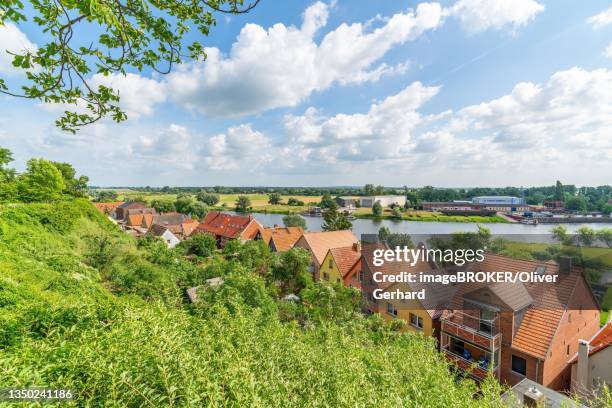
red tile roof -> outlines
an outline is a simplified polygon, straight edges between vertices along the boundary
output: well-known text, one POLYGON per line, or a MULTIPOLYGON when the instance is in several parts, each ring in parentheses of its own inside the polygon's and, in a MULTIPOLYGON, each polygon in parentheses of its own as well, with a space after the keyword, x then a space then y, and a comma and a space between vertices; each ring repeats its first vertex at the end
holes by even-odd
POLYGON ((329 251, 333 258, 343 279, 344 279, 351 269, 360 258, 361 254, 359 246, 356 244, 353 245, 335 248, 331 248, 329 251))
POLYGON ((264 228, 262 231, 262 238, 267 245, 272 241, 277 252, 289 251, 294 245, 304 233, 303 227, 275 227, 273 228, 264 228))
POLYGON ((253 221, 259 226, 259 224, 253 217, 252 215, 245 216, 233 215, 214 211, 212 211, 207 213, 203 221, 198 226, 196 229, 198 231, 210 233, 214 235, 230 239, 238 238, 253 221))
POLYGON ((357 237, 349 230, 344 230, 340 231, 310 232, 304 233, 301 239, 305 240, 307 245, 310 249, 319 265, 322 264, 328 251, 332 248, 348 246, 358 242, 357 237))
POLYGON ((124 202, 119 201, 117 202, 106 202, 94 203, 95 207, 102 213, 105 214, 109 214, 113 211, 119 206, 124 204, 124 202))

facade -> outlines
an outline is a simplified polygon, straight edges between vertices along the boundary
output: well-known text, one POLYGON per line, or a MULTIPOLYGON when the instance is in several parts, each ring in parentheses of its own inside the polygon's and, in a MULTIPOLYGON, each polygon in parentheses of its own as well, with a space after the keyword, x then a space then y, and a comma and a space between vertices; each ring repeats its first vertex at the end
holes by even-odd
POLYGON ((270 248, 272 252, 282 252, 287 251, 292 248, 302 235, 303 235, 304 231, 302 227, 280 227, 276 226, 272 228, 263 228, 255 239, 262 239, 270 248))
POLYGON ((416 332, 439 339, 440 329, 440 319, 449 300, 453 297, 454 287, 450 285, 425 285, 418 283, 400 283, 378 282, 374 279, 374 273, 379 272, 385 276, 398 275, 403 272, 411 272, 415 273, 436 271, 439 267, 434 263, 419 261, 413 266, 400 262, 385 262, 383 266, 377 267, 372 264, 372 254, 375 249, 387 249, 385 244, 380 243, 376 244, 364 244, 361 257, 362 280, 361 284, 362 294, 368 313, 378 313, 386 320, 402 319, 405 323, 404 330, 416 332), (418 292, 425 288, 427 294, 424 299, 396 299, 388 300, 375 298, 375 291, 390 292, 400 291, 405 292, 418 292))
POLYGON ((294 246, 306 249, 311 253, 311 263, 308 270, 313 274, 313 278, 317 281, 320 280, 320 269, 327 254, 331 248, 335 248, 351 246, 358 243, 357 237, 349 230, 341 231, 306 232, 298 240, 294 246))
POLYGON ((570 258, 563 259, 560 265, 553 262, 543 262, 519 260, 498 255, 487 254, 484 261, 467 270, 489 272, 506 271, 511 273, 528 272, 558 275, 557 283, 503 284, 467 284, 457 285, 457 291, 442 318, 441 327, 441 351, 476 380, 484 379, 490 367, 499 381, 514 385, 526 378, 555 390, 569 390, 571 373, 568 359, 577 352, 579 338, 592 337, 599 329, 599 307, 581 270, 572 267, 570 258))
POLYGON ((443 202, 424 202, 421 204, 423 210, 430 211, 466 212, 477 211, 511 212, 522 212, 529 211, 530 207, 525 204, 512 204, 501 202, 492 202, 496 200, 490 200, 492 201, 487 203, 483 202, 467 202, 463 201, 443 202))
POLYGON ((572 392, 587 398, 597 394, 600 387, 604 384, 612 388, 612 323, 607 323, 589 340, 579 340, 578 351, 570 361, 571 367, 571 388, 572 392))
POLYGON ((220 248, 224 247, 228 240, 237 239, 244 241, 255 239, 257 236, 261 236, 261 231, 265 228, 251 215, 245 216, 228 214, 215 211, 209 211, 198 227, 192 232, 201 232, 208 233, 214 236, 217 242, 217 246, 220 248))
POLYGON ((515 206, 523 205, 525 204, 524 199, 518 197, 506 196, 478 196, 472 198, 472 204, 490 205, 515 206))
POLYGON ((345 279, 350 282, 349 271, 354 270, 355 264, 359 262, 361 255, 361 249, 359 243, 355 243, 354 245, 329 249, 320 268, 320 273, 321 281, 348 286, 348 285, 345 279))
POLYGON ((173 248, 180 243, 180 239, 174 234, 170 230, 170 229, 164 226, 156 224, 153 224, 149 230, 147 234, 162 238, 169 248, 173 248))
POLYGON ((375 196, 359 197, 359 203, 361 207, 371 208, 377 201, 384 207, 388 207, 392 205, 397 205, 403 207, 406 203, 406 197, 402 195, 394 195, 396 196, 388 195, 383 195, 379 196, 375 196))
POLYGON ((146 208, 146 205, 142 203, 138 202, 126 202, 116 207, 116 219, 119 220, 124 220, 127 218, 127 214, 128 216, 127 210, 132 209, 142 209, 146 208))
POLYGON ((359 202, 359 197, 349 196, 341 196, 336 199, 338 205, 342 207, 356 207, 359 202))

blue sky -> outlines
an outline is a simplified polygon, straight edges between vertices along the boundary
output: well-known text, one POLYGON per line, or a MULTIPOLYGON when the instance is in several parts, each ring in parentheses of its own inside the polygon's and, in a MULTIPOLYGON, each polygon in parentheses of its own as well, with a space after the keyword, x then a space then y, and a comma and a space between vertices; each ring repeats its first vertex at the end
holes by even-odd
MULTIPOLYGON (((207 62, 188 62, 166 77, 134 72, 125 77, 92 78, 93 83, 103 83, 119 89, 129 120, 120 124, 105 121, 85 128, 75 136, 55 130, 54 122, 61 108, 0 96, 0 145, 13 149, 19 170, 31 156, 71 162, 96 185, 361 185, 366 183, 418 186, 520 186, 553 184, 556 179, 581 185, 610 184, 612 172, 612 11, 609 1, 595 0, 584 2, 529 0, 464 0, 436 2, 341 0, 330 2, 264 0, 248 15, 220 17, 209 38, 200 39, 209 49, 207 62)), ((44 40, 32 27, 0 27, 0 49, 17 50, 35 47, 44 40)), ((0 77, 15 85, 21 79, 0 53, 0 77)))

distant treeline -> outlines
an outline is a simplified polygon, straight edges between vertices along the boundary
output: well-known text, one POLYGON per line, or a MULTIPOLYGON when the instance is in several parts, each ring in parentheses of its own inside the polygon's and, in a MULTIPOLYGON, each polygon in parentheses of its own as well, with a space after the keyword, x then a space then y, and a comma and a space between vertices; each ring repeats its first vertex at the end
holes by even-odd
POLYGON ((407 196, 410 206, 417 207, 423 202, 446 202, 456 200, 468 200, 476 196, 497 195, 522 197, 526 199, 527 204, 540 205, 546 200, 552 200, 565 201, 568 209, 578 211, 600 211, 609 212, 612 208, 608 203, 612 196, 612 186, 608 185, 593 187, 577 187, 573 185, 563 185, 558 181, 556 185, 524 188, 512 187, 438 188, 431 186, 427 186, 419 188, 407 187, 387 187, 368 184, 363 187, 349 186, 325 187, 230 187, 222 186, 200 187, 108 187, 108 189, 129 189, 145 193, 167 193, 171 194, 190 193, 195 194, 204 190, 208 192, 219 194, 265 194, 278 193, 284 195, 320 196, 327 194, 333 196, 356 195, 369 195, 398 194, 407 196))

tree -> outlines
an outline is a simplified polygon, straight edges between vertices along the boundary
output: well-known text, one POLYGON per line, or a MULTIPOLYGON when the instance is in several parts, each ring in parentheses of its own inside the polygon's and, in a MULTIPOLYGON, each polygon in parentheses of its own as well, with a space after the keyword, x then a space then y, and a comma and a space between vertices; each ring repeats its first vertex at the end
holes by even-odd
POLYGON ((565 202, 565 208, 569 210, 578 211, 585 211, 587 206, 585 201, 584 198, 580 197, 569 197, 565 202))
POLYGON ((305 202, 297 199, 298 198, 291 197, 289 198, 288 199, 287 204, 290 206, 304 206, 305 202))
POLYGON ((402 214, 400 209, 398 206, 394 206, 396 207, 393 207, 391 217, 395 219, 401 220, 402 218, 402 214))
POLYGON ((338 208, 335 203, 324 213, 324 222, 321 228, 325 231, 348 230, 352 229, 352 223, 342 214, 338 212, 338 208))
POLYGON ((64 180, 64 185, 65 185, 63 193, 70 196, 75 197, 85 197, 87 192, 87 184, 89 180, 87 176, 81 176, 78 178, 76 178, 76 171, 72 165, 68 163, 60 162, 52 162, 55 167, 60 171, 64 180))
POLYGON ((251 209, 251 201, 249 197, 245 195, 239 195, 235 203, 235 210, 238 212, 244 212, 242 213, 249 212, 251 209))
POLYGON ((579 243, 584 246, 592 246, 594 242, 596 239, 596 232, 592 229, 586 226, 581 226, 577 231, 577 237, 576 237, 579 243))
POLYGON ((283 224, 287 227, 301 227, 305 230, 307 229, 306 222, 305 218, 297 214, 287 214, 282 218, 283 224))
POLYGON ((208 193, 204 191, 198 193, 196 197, 198 201, 199 201, 209 206, 215 206, 220 200, 220 196, 217 194, 212 193, 208 193))
POLYGON ((554 226, 551 230, 552 237, 556 240, 564 245, 571 245, 572 241, 572 237, 569 234, 566 227, 562 225, 554 226))
POLYGON ((378 238, 380 242, 386 242, 390 248, 400 247, 402 248, 405 246, 411 248, 415 247, 410 236, 410 235, 402 233, 391 233, 388 227, 383 226, 379 230, 378 234, 378 238))
POLYGON ((293 248, 288 251, 280 253, 274 260, 272 267, 272 278, 276 281, 280 283, 281 294, 293 293, 294 294, 298 293, 307 286, 312 283, 311 275, 308 271, 308 267, 311 261, 311 257, 308 251, 302 248, 293 248))
POLYGON ((31 159, 27 164, 27 168, 26 172, 19 176, 17 183, 18 196, 21 201, 28 202, 44 202, 58 200, 61 196, 65 188, 64 179, 61 172, 50 161, 43 159, 31 159))
POLYGON ((554 200, 559 201, 563 201, 565 200, 565 196, 564 189, 562 183, 558 180, 557 179, 556 183, 554 195, 554 200))
POLYGON ((375 188, 373 184, 366 184, 363 189, 363 191, 364 195, 368 196, 372 196, 375 195, 375 188))
POLYGON ((383 213, 383 209, 382 204, 378 201, 376 201, 373 206, 372 209, 372 213, 374 217, 381 217, 383 213))
POLYGON ((206 233, 195 233, 188 238, 177 245, 177 248, 183 250, 186 255, 193 255, 204 258, 208 257, 212 255, 216 249, 216 242, 215 238, 211 235, 206 233))
POLYGON ((272 193, 268 195, 268 203, 272 205, 276 205, 281 204, 282 198, 280 194, 278 193, 272 193))
POLYGON ((337 206, 330 193, 326 191, 323 195, 320 203, 320 207, 323 208, 330 208, 333 206, 337 206))
POLYGON ((152 208, 154 208, 157 212, 161 213, 172 212, 176 210, 174 202, 173 202, 169 200, 155 199, 157 200, 152 200, 150 204, 152 208))
POLYGON ((177 212, 184 214, 188 214, 191 212, 194 201, 192 196, 187 194, 179 194, 176 199, 174 205, 177 212))
POLYGON ((12 152, 8 149, 0 148, 0 202, 15 200, 17 192, 15 183, 14 183, 16 174, 15 170, 7 167, 10 162, 13 161, 12 152))
POLYGON ((197 201, 191 204, 189 213, 194 217, 200 219, 204 218, 208 211, 208 207, 204 203, 197 201))
POLYGON ((0 2, 0 26, 10 22, 17 25, 38 26, 41 38, 45 38, 47 42, 34 49, 27 49, 13 54, 12 66, 25 72, 26 84, 19 83, 14 89, 0 77, 0 92, 8 95, 39 100, 46 103, 71 104, 80 108, 76 111, 68 111, 55 122, 63 130, 74 132, 81 127, 107 117, 119 123, 128 117, 119 105, 119 93, 107 86, 91 81, 92 73, 102 76, 125 75, 130 69, 169 73, 174 66, 188 60, 204 59, 206 55, 204 47, 197 41, 185 41, 190 27, 197 28, 201 35, 208 35, 211 27, 216 24, 214 12, 229 13, 245 13, 252 9, 260 0, 244 5, 243 0, 208 0, 186 2, 179 0, 153 1, 54 1, 48 0, 23 2, 11 0, 0 2), (83 26, 87 26, 95 37, 81 35, 83 26))
POLYGON ((603 228, 596 233, 597 239, 604 243, 608 248, 612 248, 612 228, 608 227, 604 228, 603 228))
POLYGON ((91 194, 94 196, 94 202, 108 202, 117 201, 118 197, 118 195, 115 191, 107 190, 101 190, 95 191, 91 194))

